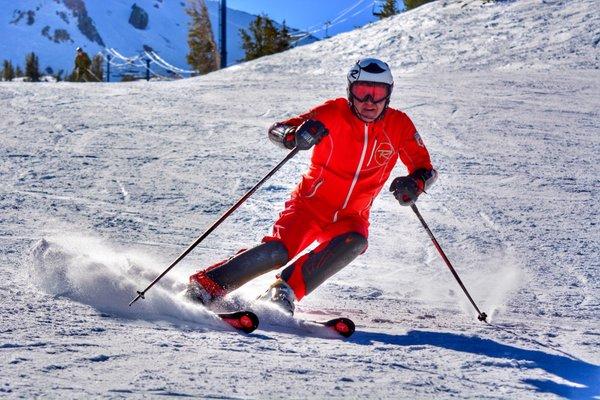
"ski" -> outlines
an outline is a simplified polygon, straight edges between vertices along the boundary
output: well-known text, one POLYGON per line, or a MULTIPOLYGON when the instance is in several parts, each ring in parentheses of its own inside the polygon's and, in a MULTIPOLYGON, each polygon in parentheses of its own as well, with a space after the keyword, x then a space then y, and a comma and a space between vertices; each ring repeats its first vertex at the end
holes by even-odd
POLYGON ((256 314, 250 311, 235 311, 237 312, 215 313, 218 317, 231 326, 236 329, 242 331, 246 333, 250 333, 257 329, 259 324, 259 320, 256 314))
POLYGON ((290 321, 294 321, 297 327, 310 331, 315 328, 332 332, 344 338, 350 337, 355 331, 355 324, 351 319, 344 317, 338 317, 327 320, 313 320, 310 315, 302 316, 289 314, 267 301, 262 302, 269 308, 269 311, 265 310, 261 305, 259 300, 249 304, 243 300, 232 298, 222 300, 218 305, 213 305, 212 311, 224 321, 236 329, 249 333, 257 329, 259 322, 258 313, 267 325, 273 324, 287 327, 288 323, 282 323, 281 315, 285 315, 285 320, 290 321), (273 319, 271 313, 276 310, 277 314, 273 319), (253 309, 253 311, 248 311, 248 309, 253 309))
POLYGON ((190 303, 203 308, 237 330, 247 333, 250 333, 257 329, 259 324, 259 317, 253 312, 248 310, 242 305, 235 304, 233 303, 229 305, 231 307, 224 307, 223 303, 205 305, 192 293, 187 288, 179 293, 179 296, 190 303))

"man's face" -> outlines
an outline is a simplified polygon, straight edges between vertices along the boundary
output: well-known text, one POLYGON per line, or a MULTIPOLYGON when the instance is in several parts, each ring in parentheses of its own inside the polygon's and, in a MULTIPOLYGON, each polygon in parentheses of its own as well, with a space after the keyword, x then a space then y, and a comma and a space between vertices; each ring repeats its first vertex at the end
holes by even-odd
POLYGON ((385 107, 386 102, 373 103, 372 101, 368 100, 364 102, 359 101, 355 98, 353 102, 357 115, 358 113, 359 118, 368 123, 375 121, 380 115, 383 111, 385 107))
POLYGON ((356 113, 358 114, 359 118, 368 123, 372 122, 380 116, 384 109, 391 93, 391 86, 384 83, 370 82, 361 82, 354 82, 350 87, 350 93, 356 113))

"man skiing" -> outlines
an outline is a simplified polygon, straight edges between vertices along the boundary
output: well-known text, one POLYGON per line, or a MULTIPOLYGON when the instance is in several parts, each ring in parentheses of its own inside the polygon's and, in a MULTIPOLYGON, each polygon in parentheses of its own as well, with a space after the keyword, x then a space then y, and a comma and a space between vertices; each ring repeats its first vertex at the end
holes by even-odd
POLYGON ((89 69, 91 66, 91 61, 87 53, 83 51, 82 47, 77 47, 76 52, 75 64, 76 76, 76 80, 79 82, 84 82, 82 81, 89 82, 91 79, 91 75, 89 69))
POLYGON ((317 240, 318 246, 286 266, 262 298, 274 302, 289 314, 293 314, 295 301, 299 301, 366 250, 371 205, 388 178, 399 157, 410 173, 393 180, 390 190, 402 205, 410 205, 437 179, 437 172, 433 169, 428 152, 415 127, 407 115, 388 106, 393 87, 393 78, 388 64, 373 58, 366 58, 354 64, 348 74, 347 98, 330 100, 297 117, 273 125, 268 132, 269 138, 278 146, 289 149, 313 150, 308 169, 286 203, 272 229, 272 234, 264 237, 261 244, 191 275, 186 293, 189 297, 206 305, 210 305, 257 276, 282 267, 317 240))

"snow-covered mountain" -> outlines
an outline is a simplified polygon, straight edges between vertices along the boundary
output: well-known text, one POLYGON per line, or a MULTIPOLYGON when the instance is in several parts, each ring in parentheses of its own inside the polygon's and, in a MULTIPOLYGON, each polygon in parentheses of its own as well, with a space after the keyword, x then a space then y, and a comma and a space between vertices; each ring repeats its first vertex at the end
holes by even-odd
MULTIPOLYGON (((22 0, 17 2, 10 0, 0 0, 0 59, 10 59, 14 65, 23 65, 26 54, 33 51, 39 56, 41 69, 52 68, 55 72, 61 69, 69 73, 74 67, 75 48, 80 46, 92 56, 106 48, 113 48, 120 54, 128 58, 138 56, 146 50, 152 49, 166 62, 180 69, 189 70, 186 58, 188 51, 187 38, 190 19, 185 10, 190 6, 186 0, 92 0, 22 0)), ((228 65, 233 65, 244 57, 239 29, 247 29, 256 16, 240 11, 227 8, 227 39, 228 65)), ((219 41, 219 0, 206 0, 216 41, 219 41)), ((309 35, 298 44, 312 43, 317 39, 309 35)), ((118 65, 124 61, 116 59, 118 65)))
MULTIPOLYGON (((599 38, 600 17, 597 0, 485 1, 438 1, 356 31, 189 80, 108 84, 40 83, 0 83, 0 379, 0 394, 8 397, 115 398, 179 397, 220 398, 594 399, 600 397, 600 187, 599 38), (290 324, 282 327, 277 312, 261 309, 261 327, 251 336, 232 332, 198 307, 182 301, 178 294, 189 273, 260 241, 306 167, 308 154, 299 153, 141 300, 129 308, 128 302, 287 153, 271 146, 265 132, 271 123, 301 112, 326 99, 345 95, 345 73, 356 59, 368 55, 389 60, 396 78, 391 105, 408 113, 417 126, 441 175, 437 184, 418 200, 419 208, 480 308, 491 316, 491 325, 481 324, 410 209, 401 208, 385 189, 374 203, 368 251, 297 305, 300 314, 311 319, 341 314, 355 319, 358 331, 346 342, 290 324)), ((254 299, 273 280, 275 270, 234 293, 240 299, 254 299)), ((399 164, 392 176, 406 173, 399 164)))

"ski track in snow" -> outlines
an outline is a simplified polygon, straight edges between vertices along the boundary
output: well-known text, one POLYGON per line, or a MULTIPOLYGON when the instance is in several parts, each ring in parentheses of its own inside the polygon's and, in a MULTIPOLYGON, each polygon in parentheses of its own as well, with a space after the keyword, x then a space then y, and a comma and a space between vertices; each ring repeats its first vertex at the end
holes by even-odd
MULTIPOLYGON (((120 397, 191 396, 207 398, 599 398, 600 392, 599 166, 600 152, 598 100, 600 96, 597 39, 599 15, 593 0, 543 2, 525 0, 482 5, 479 1, 435 2, 403 15, 322 42, 190 80, 164 83, 90 84, 0 84, 0 268, 3 278, 0 282, 0 395, 11 397, 120 397), (127 303, 285 154, 269 144, 264 131, 272 122, 299 113, 323 99, 344 95, 344 72, 357 57, 373 54, 390 61, 397 78, 391 105, 406 110, 417 126, 441 175, 437 184, 418 201, 420 210, 480 308, 490 314, 492 326, 481 324, 410 209, 400 208, 385 189, 373 205, 369 251, 297 306, 301 315, 313 320, 345 315, 357 322, 357 333, 348 340, 335 339, 318 329, 313 331, 266 308, 259 308, 262 326, 250 336, 236 333, 201 308, 183 301, 179 294, 189 273, 260 241, 307 164, 308 154, 299 154, 132 308, 127 303)), ((236 298, 248 301, 266 289, 275 271, 238 290, 236 298)), ((393 175, 406 173, 400 164, 393 175)))

